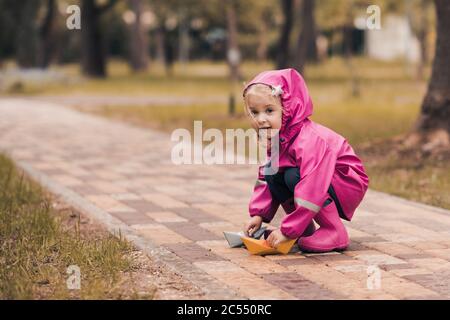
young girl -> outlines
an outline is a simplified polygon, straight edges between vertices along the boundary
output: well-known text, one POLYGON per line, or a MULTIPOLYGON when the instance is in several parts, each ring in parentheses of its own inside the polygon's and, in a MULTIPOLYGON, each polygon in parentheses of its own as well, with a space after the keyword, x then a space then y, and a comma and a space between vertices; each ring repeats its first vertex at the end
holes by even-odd
POLYGON ((294 68, 262 72, 258 75, 244 88, 243 95, 246 109, 252 120, 253 127, 258 131, 267 130, 269 145, 273 139, 279 139, 278 170, 277 174, 268 174, 268 164, 259 168, 258 178, 249 205, 249 212, 251 217, 244 230, 247 235, 251 235, 261 227, 262 222, 269 223, 273 218, 280 204, 287 214, 283 219, 280 228, 272 231, 266 240, 275 248, 279 243, 290 239, 299 238, 298 245, 302 251, 313 252, 324 252, 346 249, 349 244, 349 238, 344 225, 340 219, 351 220, 355 210, 360 203, 368 187, 368 177, 361 162, 346 139, 333 131, 310 120, 313 110, 313 105, 305 83, 300 74, 294 68), (321 227, 316 231, 313 220, 321 227))

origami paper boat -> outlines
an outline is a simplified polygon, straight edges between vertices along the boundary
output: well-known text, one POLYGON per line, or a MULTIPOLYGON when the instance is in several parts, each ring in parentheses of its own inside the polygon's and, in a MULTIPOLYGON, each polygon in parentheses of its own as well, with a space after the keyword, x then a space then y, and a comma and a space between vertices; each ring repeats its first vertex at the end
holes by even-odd
MULTIPOLYGON (((244 233, 242 232, 230 232, 226 231, 224 232, 223 232, 225 237, 228 242, 229 246, 232 248, 239 247, 244 245, 242 238, 245 237, 244 233)), ((266 229, 266 227, 262 227, 253 234, 252 238, 255 239, 259 239, 264 233, 266 229)))
POLYGON ((262 255, 277 254, 279 253, 284 254, 288 254, 295 243, 298 239, 293 239, 280 243, 277 248, 273 248, 268 244, 266 240, 262 239, 255 239, 247 237, 241 237, 244 244, 250 253, 256 255, 262 255))

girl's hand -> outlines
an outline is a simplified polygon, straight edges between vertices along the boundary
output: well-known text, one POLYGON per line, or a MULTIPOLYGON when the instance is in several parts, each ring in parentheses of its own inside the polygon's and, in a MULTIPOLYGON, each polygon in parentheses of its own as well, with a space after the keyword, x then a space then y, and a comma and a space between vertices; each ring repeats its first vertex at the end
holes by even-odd
POLYGON ((281 233, 280 229, 275 229, 277 230, 272 231, 266 241, 271 247, 275 248, 281 243, 290 239, 288 238, 281 233))
POLYGON ((255 231, 259 230, 263 222, 261 217, 259 216, 254 216, 247 222, 244 228, 244 232, 246 236, 252 236, 255 231))

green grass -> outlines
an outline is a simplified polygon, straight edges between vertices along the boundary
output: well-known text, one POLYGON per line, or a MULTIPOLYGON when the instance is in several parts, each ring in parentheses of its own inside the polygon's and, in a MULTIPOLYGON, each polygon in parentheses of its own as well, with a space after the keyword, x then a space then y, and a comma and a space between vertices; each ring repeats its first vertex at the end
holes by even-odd
MULTIPOLYGON (((80 73, 78 64, 51 67, 66 75, 66 80, 42 84, 34 82, 23 82, 16 88, 9 89, 3 94, 24 95, 126 95, 132 96, 147 95, 181 96, 220 95, 229 90, 230 86, 227 76, 228 69, 225 63, 197 62, 184 65, 174 64, 174 77, 167 77, 162 66, 156 63, 152 64, 148 72, 135 74, 130 71, 128 65, 122 61, 111 60, 108 66, 108 79, 91 79, 83 77, 80 73)), ((269 67, 268 63, 257 64, 253 63, 246 63, 242 70, 245 77, 269 67)), ((12 67, 13 63, 9 63, 7 67, 12 67)))
POLYGON ((28 180, 17 170, 9 159, 0 155, 0 299, 64 299, 68 298, 83 299, 122 298, 118 284, 122 279, 121 274, 129 271, 134 263, 128 256, 133 247, 126 241, 105 233, 93 232, 81 232, 79 220, 70 228, 62 216, 55 212, 48 197, 40 187, 28 180), (68 290, 66 283, 68 276, 67 267, 71 265, 77 265, 81 271, 81 290, 68 290))
POLYGON ((367 160, 365 165, 369 175, 371 188, 416 201, 443 208, 450 209, 450 166, 447 161, 431 160, 423 160, 419 162, 414 159, 402 158, 392 156, 382 157, 378 156, 367 160))
MULTIPOLYGON (((127 64, 123 61, 110 59, 108 66, 108 79, 91 79, 81 76, 79 64, 70 64, 62 66, 53 66, 52 68, 66 75, 66 81, 57 81, 50 83, 23 82, 9 93, 7 89, 3 94, 44 95, 127 95, 133 96, 146 95, 159 95, 199 97, 211 95, 227 95, 230 90, 227 65, 222 62, 198 61, 183 65, 175 63, 173 77, 167 77, 162 66, 157 63, 153 63, 147 72, 135 74, 131 72, 127 64)), ((382 81, 388 86, 399 81, 411 81, 412 71, 407 68, 403 62, 392 62, 388 63, 369 60, 364 58, 355 58, 353 62, 362 82, 368 84, 382 81)), ((332 58, 320 64, 308 66, 306 77, 309 84, 319 84, 341 89, 341 85, 349 83, 349 75, 345 62, 339 58, 332 58)), ((273 64, 269 62, 254 62, 247 61, 241 65, 242 81, 248 81, 259 72, 274 68, 273 64)), ((5 63, 6 68, 13 67, 14 63, 5 63)))

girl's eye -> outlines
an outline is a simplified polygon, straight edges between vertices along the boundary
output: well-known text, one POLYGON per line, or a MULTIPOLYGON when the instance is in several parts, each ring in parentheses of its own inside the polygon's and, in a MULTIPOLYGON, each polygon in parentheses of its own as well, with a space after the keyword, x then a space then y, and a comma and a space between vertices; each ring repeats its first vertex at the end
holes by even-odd
POLYGON ((270 114, 271 113, 273 112, 273 109, 269 108, 265 111, 270 114))
POLYGON ((252 115, 258 114, 257 113, 257 112, 253 110, 250 111, 252 115))

